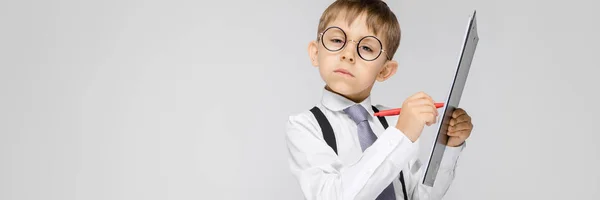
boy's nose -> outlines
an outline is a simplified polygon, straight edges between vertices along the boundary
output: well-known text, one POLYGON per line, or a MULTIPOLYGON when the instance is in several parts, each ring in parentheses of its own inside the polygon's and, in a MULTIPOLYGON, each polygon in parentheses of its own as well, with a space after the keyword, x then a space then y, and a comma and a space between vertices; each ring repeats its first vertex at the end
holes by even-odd
POLYGON ((342 60, 348 60, 349 62, 354 63, 354 58, 349 56, 343 55, 341 56, 342 60))
POLYGON ((341 59, 341 61, 346 61, 352 63, 352 64, 355 63, 355 56, 353 50, 353 48, 346 47, 343 51, 340 57, 341 59))

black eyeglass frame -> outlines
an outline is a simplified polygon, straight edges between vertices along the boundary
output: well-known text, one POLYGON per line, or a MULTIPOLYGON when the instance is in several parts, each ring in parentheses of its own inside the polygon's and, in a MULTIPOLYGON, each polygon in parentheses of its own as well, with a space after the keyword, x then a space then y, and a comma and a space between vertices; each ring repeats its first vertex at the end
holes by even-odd
MULTIPOLYGON (((382 53, 382 52, 386 54, 386 58, 387 60, 391 60, 388 56, 387 51, 384 50, 382 42, 377 37, 373 36, 363 36, 358 42, 353 40, 348 40, 357 43, 356 47, 356 51, 359 56, 362 59, 366 61, 373 61, 379 58, 382 53), (370 37, 374 38, 374 39, 379 43, 381 48, 376 57, 372 59, 365 59, 360 53, 359 48, 360 48, 358 44, 363 40, 370 37)), ((331 52, 337 52, 343 50, 348 42, 346 33, 345 32, 342 28, 336 26, 332 26, 327 28, 319 34, 319 39, 324 48, 325 48, 331 52), (346 40, 342 46, 339 49, 335 50, 329 49, 325 44, 323 38, 325 32, 332 28, 336 28, 340 30, 344 35, 344 37, 346 40)))

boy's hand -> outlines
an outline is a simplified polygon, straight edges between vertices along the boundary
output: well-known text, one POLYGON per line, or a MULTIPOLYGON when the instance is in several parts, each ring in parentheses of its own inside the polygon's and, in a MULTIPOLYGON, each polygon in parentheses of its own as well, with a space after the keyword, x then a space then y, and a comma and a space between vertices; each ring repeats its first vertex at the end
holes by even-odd
POLYGON ((447 135, 449 136, 447 146, 455 147, 460 145, 470 136, 473 125, 471 121, 471 117, 466 113, 466 111, 458 107, 452 114, 452 119, 450 120, 447 135))
POLYGON ((415 142, 420 136, 425 124, 426 125, 429 126, 436 123, 436 119, 438 115, 437 107, 436 109, 433 99, 428 95, 422 92, 420 92, 411 96, 404 101, 402 105, 402 111, 399 116, 397 121, 396 128, 403 132, 412 142, 415 142))

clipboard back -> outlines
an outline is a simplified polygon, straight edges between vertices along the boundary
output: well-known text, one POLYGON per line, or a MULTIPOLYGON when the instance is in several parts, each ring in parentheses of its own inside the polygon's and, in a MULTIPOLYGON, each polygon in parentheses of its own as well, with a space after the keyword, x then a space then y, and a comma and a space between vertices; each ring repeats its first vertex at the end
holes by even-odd
POLYGON ((423 179, 423 184, 428 186, 433 187, 437 174, 448 140, 448 136, 446 135, 453 111, 458 107, 467 78, 470 67, 479 39, 477 30, 476 9, 469 18, 468 23, 463 42, 463 44, 452 84, 448 93, 445 105, 441 113, 442 119, 438 126, 437 136, 434 143, 423 179))

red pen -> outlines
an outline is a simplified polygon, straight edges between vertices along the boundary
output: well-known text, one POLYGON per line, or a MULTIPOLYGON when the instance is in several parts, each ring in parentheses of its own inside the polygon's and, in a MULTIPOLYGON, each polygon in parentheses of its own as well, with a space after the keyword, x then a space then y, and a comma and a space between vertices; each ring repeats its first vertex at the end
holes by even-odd
MULTIPOLYGON (((401 111, 401 108, 397 108, 395 109, 383 110, 374 114, 376 116, 386 116, 399 115, 401 111)), ((437 107, 435 108, 440 108, 444 106, 444 103, 435 103, 433 104, 437 107)))

